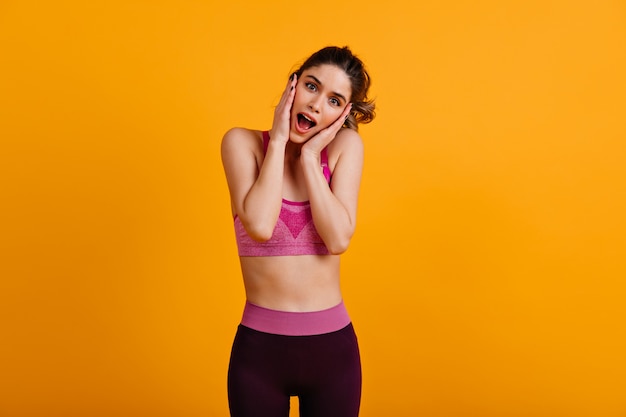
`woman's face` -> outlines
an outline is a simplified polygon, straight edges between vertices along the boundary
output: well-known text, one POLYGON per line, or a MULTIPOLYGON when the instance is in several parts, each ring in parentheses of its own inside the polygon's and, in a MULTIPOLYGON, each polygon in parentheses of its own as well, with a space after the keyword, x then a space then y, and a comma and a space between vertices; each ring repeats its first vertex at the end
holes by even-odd
POLYGON ((351 83, 349 78, 343 70, 334 65, 326 64, 318 66, 311 67, 303 71, 297 83, 295 96, 291 111, 291 125, 290 140, 297 143, 304 143, 317 133, 336 121, 350 101, 351 97, 351 83))

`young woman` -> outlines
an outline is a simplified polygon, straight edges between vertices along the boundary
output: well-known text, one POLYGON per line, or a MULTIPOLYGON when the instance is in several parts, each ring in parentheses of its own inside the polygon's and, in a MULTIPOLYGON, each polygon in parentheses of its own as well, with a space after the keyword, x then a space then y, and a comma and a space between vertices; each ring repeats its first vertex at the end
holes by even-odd
POLYGON ((235 128, 227 132, 222 141, 222 159, 230 192, 237 242, 247 301, 233 345, 228 376, 228 392, 231 417, 280 417, 289 415, 289 396, 299 396, 301 417, 354 417, 358 415, 361 391, 361 369, 357 340, 340 292, 340 256, 347 248, 356 226, 357 201, 363 162, 363 143, 357 131, 357 124, 370 122, 374 117, 374 103, 366 97, 371 80, 361 61, 348 48, 328 47, 313 54, 290 78, 275 111, 273 123, 270 132, 235 128))

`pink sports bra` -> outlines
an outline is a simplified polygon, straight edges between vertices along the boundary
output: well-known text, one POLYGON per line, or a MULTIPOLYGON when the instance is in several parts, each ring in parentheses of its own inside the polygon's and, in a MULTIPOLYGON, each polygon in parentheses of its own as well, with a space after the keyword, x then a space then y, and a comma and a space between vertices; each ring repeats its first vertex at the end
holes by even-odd
MULTIPOLYGON (((304 255, 329 255, 328 249, 318 233, 313 222, 309 201, 297 202, 282 199, 282 207, 271 238, 264 242, 255 241, 248 235, 239 218, 235 214, 234 221, 236 238, 239 256, 281 256, 304 255)), ((331 174, 328 165, 328 158, 327 151, 325 148, 321 153, 321 167, 326 180, 330 183, 331 174)), ((266 152, 269 142, 269 132, 263 131, 263 138, 264 152, 266 152)))

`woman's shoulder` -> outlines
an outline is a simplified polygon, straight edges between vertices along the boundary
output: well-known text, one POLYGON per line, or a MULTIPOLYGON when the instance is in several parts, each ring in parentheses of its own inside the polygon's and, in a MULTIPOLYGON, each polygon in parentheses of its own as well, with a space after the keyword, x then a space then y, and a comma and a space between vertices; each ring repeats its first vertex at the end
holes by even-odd
POLYGON ((334 140, 329 144, 328 148, 329 154, 340 154, 346 152, 362 152, 363 148, 363 141, 359 133, 352 129, 346 128, 342 128, 337 133, 334 140))
POLYGON ((348 128, 341 128, 337 133, 335 138, 332 143, 338 143, 345 146, 355 146, 362 145, 362 139, 360 135, 356 130, 348 128))
POLYGON ((346 128, 342 128, 336 135, 327 148, 328 152, 329 165, 332 172, 334 172, 339 160, 349 161, 348 165, 362 164, 364 149, 363 141, 359 133, 352 129, 346 128))
POLYGON ((242 151, 248 150, 256 155, 263 153, 263 132, 259 130, 256 130, 239 127, 235 127, 230 129, 224 134, 221 145, 222 153, 235 152, 242 155, 242 151))
POLYGON ((222 140, 223 143, 236 142, 242 143, 249 142, 253 142, 251 143, 262 141, 262 131, 256 130, 240 127, 233 127, 226 132, 222 140))

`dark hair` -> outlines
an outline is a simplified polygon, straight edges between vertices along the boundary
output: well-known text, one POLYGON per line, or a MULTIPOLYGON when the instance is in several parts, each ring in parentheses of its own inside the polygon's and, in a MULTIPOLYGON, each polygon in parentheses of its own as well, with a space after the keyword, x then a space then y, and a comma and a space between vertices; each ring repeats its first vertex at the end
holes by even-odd
POLYGON ((350 79, 352 89, 351 96, 352 109, 350 114, 343 125, 354 130, 358 130, 358 123, 370 123, 375 118, 375 107, 374 100, 368 99, 367 95, 371 82, 368 72, 366 71, 363 63, 359 58, 355 56, 347 46, 342 47, 328 46, 316 52, 307 59, 295 72, 299 78, 306 69, 326 64, 334 65, 343 70, 350 79))

